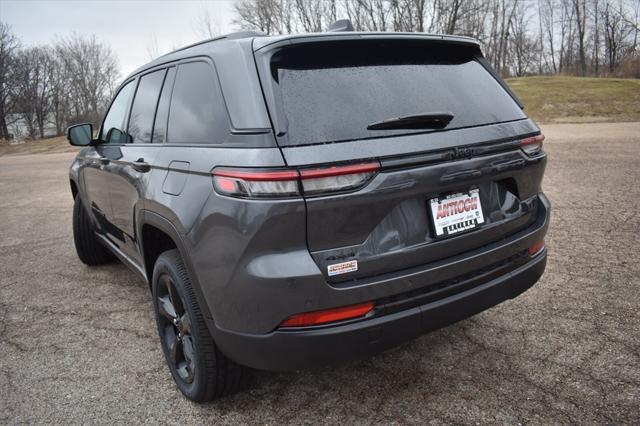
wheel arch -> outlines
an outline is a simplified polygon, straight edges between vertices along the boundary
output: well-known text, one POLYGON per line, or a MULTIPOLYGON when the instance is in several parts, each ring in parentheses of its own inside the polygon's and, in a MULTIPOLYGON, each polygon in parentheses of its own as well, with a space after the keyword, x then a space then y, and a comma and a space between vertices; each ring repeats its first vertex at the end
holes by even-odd
POLYGON ((173 238, 164 231, 153 224, 146 223, 142 225, 141 233, 142 251, 145 273, 148 282, 151 283, 154 266, 156 261, 160 255, 164 252, 178 247, 173 238))
POLYGON ((140 235, 140 248, 144 263, 145 273, 149 286, 151 287, 154 264, 158 257, 165 251, 173 249, 177 249, 187 269, 198 302, 207 318, 212 320, 212 314, 204 297, 196 274, 189 255, 189 250, 185 239, 170 221, 157 213, 146 210, 140 211, 140 218, 138 226, 138 235, 140 235))

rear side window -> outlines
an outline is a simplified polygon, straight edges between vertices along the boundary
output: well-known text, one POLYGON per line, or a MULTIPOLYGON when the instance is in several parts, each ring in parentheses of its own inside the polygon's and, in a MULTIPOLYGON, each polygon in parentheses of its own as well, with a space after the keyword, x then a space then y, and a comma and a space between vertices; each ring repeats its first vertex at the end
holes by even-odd
POLYGON ((133 143, 148 143, 152 142, 152 135, 155 116, 159 98, 166 72, 164 69, 159 71, 153 72, 145 75, 140 78, 137 90, 134 99, 129 121, 128 132, 133 143))
POLYGON ((225 135, 229 133, 229 126, 228 117, 217 84, 213 69, 208 63, 201 62, 182 63, 178 68, 173 89, 169 113, 167 143, 192 143, 196 144, 203 143, 212 144, 224 142, 225 135))
POLYGON ((103 123, 100 139, 106 143, 119 144, 127 142, 127 137, 125 131, 125 121, 130 99, 134 88, 135 88, 134 81, 128 83, 119 91, 111 105, 103 123))
POLYGON ((445 129, 451 129, 509 121, 526 118, 516 103, 494 78, 475 58, 475 48, 450 44, 417 42, 404 40, 381 41, 325 42, 285 48, 273 54, 270 64, 270 77, 274 86, 276 114, 283 118, 277 121, 286 129, 277 129, 280 135, 279 142, 283 145, 297 145, 341 141, 431 131, 432 129, 419 129, 367 130, 368 124, 399 117, 449 111, 454 117, 445 129))

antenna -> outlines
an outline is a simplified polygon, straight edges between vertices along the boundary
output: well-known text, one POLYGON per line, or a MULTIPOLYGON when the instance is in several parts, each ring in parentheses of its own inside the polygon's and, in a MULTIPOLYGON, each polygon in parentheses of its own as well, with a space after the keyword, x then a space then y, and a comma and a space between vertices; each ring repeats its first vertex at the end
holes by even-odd
POLYGON ((354 28, 352 24, 349 19, 342 19, 336 21, 330 25, 327 31, 328 32, 343 32, 348 31, 353 32, 354 28))

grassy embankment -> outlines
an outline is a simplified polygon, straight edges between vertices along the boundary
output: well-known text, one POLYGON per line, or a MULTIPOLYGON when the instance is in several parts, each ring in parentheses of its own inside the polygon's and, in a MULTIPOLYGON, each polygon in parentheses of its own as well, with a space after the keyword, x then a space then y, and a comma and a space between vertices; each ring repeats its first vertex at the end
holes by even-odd
MULTIPOLYGON (((507 79, 508 83, 523 103, 527 114, 540 123, 571 123, 640 121, 640 80, 627 79, 589 78, 556 76, 552 77, 528 77, 507 79)), ((77 148, 71 147, 64 136, 13 144, 0 140, 0 156, 40 153, 49 153, 77 151, 77 148)))
POLYGON ((18 143, 11 143, 0 139, 0 156, 11 155, 22 155, 29 154, 71 152, 79 151, 79 148, 74 147, 69 144, 65 136, 57 137, 42 139, 21 141, 18 143))
POLYGON ((589 78, 555 76, 553 77, 528 77, 506 79, 509 85, 524 104, 526 113, 535 120, 542 123, 620 122, 640 121, 640 79, 589 78))

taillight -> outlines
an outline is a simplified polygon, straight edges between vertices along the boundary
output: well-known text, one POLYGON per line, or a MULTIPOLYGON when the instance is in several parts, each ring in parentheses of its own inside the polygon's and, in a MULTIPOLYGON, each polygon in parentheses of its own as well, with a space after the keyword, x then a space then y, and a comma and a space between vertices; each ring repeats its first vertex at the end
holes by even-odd
POLYGON ((216 168, 213 172, 213 179, 214 187, 218 193, 232 196, 252 198, 279 197, 289 197, 299 195, 298 179, 299 175, 296 170, 279 170, 257 171, 236 169, 216 168))
POLYGON ((213 172, 213 181, 216 192, 225 195, 248 198, 289 197, 301 195, 300 184, 304 195, 315 196, 327 193, 351 190, 362 186, 375 176, 381 165, 377 162, 365 163, 297 170, 287 169, 266 169, 256 170, 248 169, 216 168, 213 172))
POLYGON ((320 325, 340 321, 362 317, 369 313, 374 307, 374 301, 364 303, 331 309, 316 311, 293 315, 279 325, 282 327, 298 327, 320 325))
POLYGON ((360 187, 370 180, 378 171, 380 167, 379 162, 373 162, 369 163, 365 163, 341 166, 337 166, 315 169, 303 169, 300 172, 304 194, 310 196, 328 192, 344 191, 360 187))
POLYGON ((520 144, 523 151, 529 155, 533 155, 537 154, 541 151, 543 142, 545 138, 545 136, 541 134, 536 136, 526 138, 521 140, 520 144))

